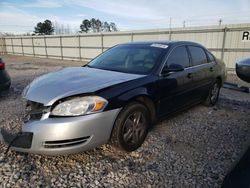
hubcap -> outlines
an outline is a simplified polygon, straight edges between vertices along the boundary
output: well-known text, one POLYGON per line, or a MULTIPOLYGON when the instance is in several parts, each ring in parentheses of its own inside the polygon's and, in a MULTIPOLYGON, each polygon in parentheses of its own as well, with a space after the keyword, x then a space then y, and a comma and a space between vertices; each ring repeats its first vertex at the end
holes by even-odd
POLYGON ((219 91, 219 87, 218 83, 215 83, 213 86, 212 90, 211 91, 211 97, 210 98, 212 103, 216 102, 218 95, 219 91))
POLYGON ((144 116, 142 112, 134 112, 133 114, 129 115, 124 124, 123 133, 123 139, 125 143, 130 144, 134 144, 139 142, 143 139, 145 132, 145 121, 146 121, 144 116))

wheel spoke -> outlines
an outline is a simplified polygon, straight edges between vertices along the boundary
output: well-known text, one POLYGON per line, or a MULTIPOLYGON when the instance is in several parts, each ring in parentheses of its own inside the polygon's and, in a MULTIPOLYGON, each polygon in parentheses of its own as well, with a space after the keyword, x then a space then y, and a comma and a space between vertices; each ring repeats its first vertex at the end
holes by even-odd
POLYGON ((134 124, 132 120, 129 118, 127 118, 127 120, 125 122, 124 128, 127 129, 128 129, 132 128, 134 124))
POLYGON ((142 112, 138 111, 137 111, 133 113, 132 113, 126 120, 124 124, 123 132, 123 136, 124 142, 125 142, 129 144, 134 144, 138 143, 142 139, 145 132, 145 126, 144 128, 145 119, 143 116, 142 112))
POLYGON ((138 127, 136 130, 137 134, 138 134, 139 138, 141 138, 145 130, 143 126, 143 124, 142 124, 139 126, 138 127))
POLYGON ((136 143, 138 142, 139 138, 136 130, 134 131, 133 132, 133 142, 136 143))
POLYGON ((219 90, 218 85, 219 84, 215 83, 212 89, 211 94, 211 101, 214 102, 215 102, 218 96, 219 90))
POLYGON ((142 113, 141 112, 138 112, 134 113, 134 124, 136 127, 139 123, 141 119, 142 113))
POLYGON ((125 142, 129 143, 127 142, 131 141, 132 137, 133 137, 133 133, 132 129, 129 129, 128 132, 125 133, 123 137, 125 142))
POLYGON ((133 132, 133 141, 135 142, 139 142, 137 141, 141 140, 142 136, 143 136, 144 132, 145 131, 142 123, 139 123, 135 130, 133 132))
POLYGON ((123 133, 123 138, 126 143, 128 143, 132 140, 133 132, 133 128, 134 122, 129 118, 128 117, 124 124, 123 133))

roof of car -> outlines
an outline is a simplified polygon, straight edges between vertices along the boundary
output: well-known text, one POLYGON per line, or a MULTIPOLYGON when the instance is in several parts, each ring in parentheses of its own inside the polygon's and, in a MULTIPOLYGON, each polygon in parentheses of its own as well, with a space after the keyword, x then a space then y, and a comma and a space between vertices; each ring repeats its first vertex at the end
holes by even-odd
POLYGON ((201 44, 189 41, 176 41, 160 40, 156 40, 154 41, 140 41, 136 42, 122 43, 125 45, 131 45, 136 44, 141 45, 139 44, 144 45, 159 44, 168 45, 170 46, 183 44, 190 45, 195 45, 202 46, 201 44))

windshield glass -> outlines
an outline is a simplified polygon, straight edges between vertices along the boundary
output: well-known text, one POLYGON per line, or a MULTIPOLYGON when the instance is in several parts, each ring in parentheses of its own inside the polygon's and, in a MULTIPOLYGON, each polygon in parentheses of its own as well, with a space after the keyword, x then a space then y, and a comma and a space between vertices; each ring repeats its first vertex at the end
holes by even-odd
POLYGON ((94 68, 95 68, 108 70, 129 73, 142 74, 147 74, 151 72, 156 65, 159 60, 162 56, 165 48, 161 48, 150 45, 146 46, 147 45, 121 45, 110 49, 93 60, 87 65, 94 68))

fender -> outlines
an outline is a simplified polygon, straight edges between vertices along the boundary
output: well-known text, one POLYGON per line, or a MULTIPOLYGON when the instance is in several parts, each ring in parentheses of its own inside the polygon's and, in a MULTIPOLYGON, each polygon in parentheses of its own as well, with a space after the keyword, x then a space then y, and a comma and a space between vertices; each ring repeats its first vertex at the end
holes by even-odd
POLYGON ((147 89, 148 88, 142 87, 138 87, 140 88, 136 88, 125 93, 119 96, 118 99, 119 100, 123 102, 127 102, 133 99, 134 98, 141 96, 146 96, 150 98, 151 98, 151 97, 147 89))
POLYGON ((109 100, 109 104, 105 110, 110 110, 118 108, 122 108, 123 107, 131 101, 136 98, 146 96, 144 97, 148 97, 155 105, 157 100, 155 98, 152 94, 151 87, 150 89, 146 87, 138 87, 140 88, 135 88, 124 93, 109 100))

